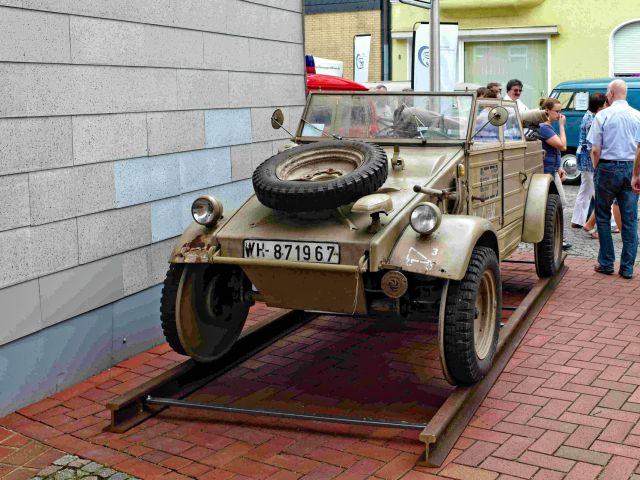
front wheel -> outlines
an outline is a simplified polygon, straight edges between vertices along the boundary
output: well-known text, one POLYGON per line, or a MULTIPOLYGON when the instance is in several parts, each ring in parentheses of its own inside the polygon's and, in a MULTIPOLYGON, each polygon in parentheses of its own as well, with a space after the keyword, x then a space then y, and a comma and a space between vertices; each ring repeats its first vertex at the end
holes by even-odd
POLYGON ((552 276, 561 268, 562 256, 563 228, 563 211, 560 198, 557 194, 549 194, 547 201, 544 222, 544 231, 542 241, 534 244, 535 265, 537 274, 540 278, 544 278, 552 276))
POLYGON ((188 355, 195 360, 202 363, 212 362, 228 351, 241 333, 252 303, 245 299, 251 284, 240 268, 233 266, 197 264, 188 265, 171 265, 163 288, 161 302, 161 320, 164 333, 169 345, 178 353, 188 355))
POLYGON ((501 280, 498 262, 495 252, 489 247, 476 247, 473 251, 464 279, 450 283, 447 295, 442 336, 444 353, 443 359, 451 381, 458 384, 472 384, 482 379, 490 369, 497 349, 501 311, 501 280))

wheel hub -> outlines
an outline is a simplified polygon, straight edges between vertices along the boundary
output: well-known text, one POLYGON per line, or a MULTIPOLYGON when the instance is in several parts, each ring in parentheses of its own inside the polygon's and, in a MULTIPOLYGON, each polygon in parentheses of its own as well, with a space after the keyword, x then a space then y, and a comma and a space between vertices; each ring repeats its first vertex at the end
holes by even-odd
POLYGON ((240 301, 242 281, 230 270, 217 271, 215 267, 203 265, 189 265, 183 272, 178 289, 175 314, 176 320, 176 328, 180 342, 186 353, 194 359, 201 362, 210 362, 222 356, 233 344, 239 335, 247 317, 250 303, 240 301))
POLYGON ((493 274, 490 270, 486 270, 483 274, 476 298, 474 325, 474 342, 476 353, 479 359, 484 359, 488 354, 491 349, 493 339, 495 331, 495 317, 497 313, 497 296, 495 284, 495 278, 493 274))

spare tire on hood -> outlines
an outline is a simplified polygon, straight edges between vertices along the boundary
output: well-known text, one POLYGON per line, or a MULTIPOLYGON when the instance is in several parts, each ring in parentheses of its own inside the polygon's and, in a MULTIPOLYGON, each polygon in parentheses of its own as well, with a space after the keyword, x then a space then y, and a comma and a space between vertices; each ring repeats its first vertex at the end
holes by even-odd
POLYGON ((373 193, 382 186, 388 175, 387 157, 383 149, 378 145, 348 140, 329 140, 306 145, 286 150, 271 157, 256 168, 252 178, 254 190, 259 201, 270 208, 290 212, 311 211, 332 209, 355 201, 363 196, 373 193))

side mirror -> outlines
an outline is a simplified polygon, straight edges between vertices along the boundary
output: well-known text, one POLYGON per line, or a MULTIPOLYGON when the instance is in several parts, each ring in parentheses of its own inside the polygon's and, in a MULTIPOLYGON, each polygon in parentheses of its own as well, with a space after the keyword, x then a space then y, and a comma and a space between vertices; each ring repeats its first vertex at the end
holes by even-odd
POLYGON ((503 125, 507 123, 508 117, 508 112, 505 107, 500 106, 496 106, 489 111, 488 117, 488 121, 494 126, 498 127, 503 125))
POLYGON ((281 109, 276 109, 273 113, 271 117, 271 125, 273 129, 279 129, 283 127, 284 120, 285 118, 283 113, 281 109))

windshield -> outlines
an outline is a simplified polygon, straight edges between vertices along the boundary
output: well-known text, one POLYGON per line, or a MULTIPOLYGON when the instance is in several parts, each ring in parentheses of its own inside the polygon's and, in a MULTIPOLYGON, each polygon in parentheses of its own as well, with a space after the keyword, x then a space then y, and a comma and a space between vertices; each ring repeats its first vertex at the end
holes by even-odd
POLYGON ((439 141, 459 143, 466 140, 472 101, 472 95, 450 95, 402 92, 398 94, 391 93, 359 94, 312 94, 297 135, 310 137, 331 136, 344 138, 373 139, 377 141, 400 139, 427 141, 439 141))

